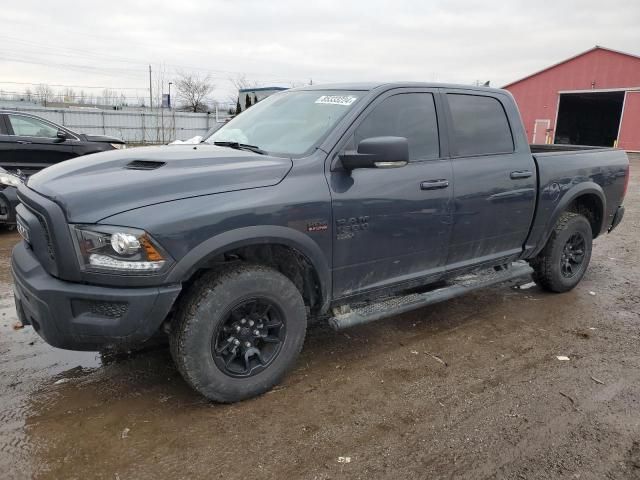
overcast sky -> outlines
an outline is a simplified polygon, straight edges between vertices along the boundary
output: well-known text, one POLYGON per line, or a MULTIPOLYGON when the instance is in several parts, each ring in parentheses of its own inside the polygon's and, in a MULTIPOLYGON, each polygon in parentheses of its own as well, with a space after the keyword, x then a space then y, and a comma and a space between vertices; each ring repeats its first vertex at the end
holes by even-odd
POLYGON ((498 87, 598 44, 640 55, 640 0, 562 0, 548 1, 514 0, 501 2, 466 0, 428 1, 367 1, 217 0, 144 1, 140 0, 81 1, 5 0, 1 9, 0 54, 0 90, 23 91, 27 83, 103 87, 123 90, 127 96, 146 95, 149 62, 156 72, 163 64, 168 82, 178 70, 211 75, 217 100, 228 101, 233 89, 229 79, 242 74, 263 86, 306 82, 322 83, 358 80, 415 80, 466 83, 489 80, 498 87))

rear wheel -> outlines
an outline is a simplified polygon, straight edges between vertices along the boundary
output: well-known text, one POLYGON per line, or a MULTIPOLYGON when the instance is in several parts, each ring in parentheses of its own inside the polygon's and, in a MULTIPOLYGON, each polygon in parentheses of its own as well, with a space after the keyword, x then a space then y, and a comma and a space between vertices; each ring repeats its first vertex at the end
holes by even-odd
POLYGON ((292 282, 278 271, 260 265, 239 265, 206 275, 194 284, 177 316, 177 320, 171 330, 170 340, 173 358, 181 374, 192 387, 209 399, 218 402, 233 402, 243 400, 263 393, 279 382, 293 365, 303 345, 306 331, 306 310, 301 294, 292 282))
POLYGON ((555 292, 565 292, 572 289, 579 283, 587 269, 590 260, 592 249, 592 232, 590 222, 582 215, 571 212, 565 212, 560 217, 550 238, 542 251, 531 263, 534 270, 534 281, 547 290, 555 292))

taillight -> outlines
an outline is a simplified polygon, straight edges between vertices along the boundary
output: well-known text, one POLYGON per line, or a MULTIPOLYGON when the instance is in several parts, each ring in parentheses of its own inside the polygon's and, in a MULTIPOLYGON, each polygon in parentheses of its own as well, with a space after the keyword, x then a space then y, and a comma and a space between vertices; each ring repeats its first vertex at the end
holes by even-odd
POLYGON ((627 192, 630 178, 630 165, 627 166, 625 181, 623 190, 622 195, 622 199, 620 200, 623 200, 627 192))

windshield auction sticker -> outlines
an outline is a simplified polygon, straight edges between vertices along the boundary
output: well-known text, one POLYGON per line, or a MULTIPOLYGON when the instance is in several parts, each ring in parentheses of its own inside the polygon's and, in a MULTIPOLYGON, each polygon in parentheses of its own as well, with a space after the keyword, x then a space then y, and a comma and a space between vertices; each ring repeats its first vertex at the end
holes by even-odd
POLYGON ((331 104, 336 105, 349 106, 353 104, 357 100, 357 96, 347 95, 325 95, 318 98, 315 102, 317 104, 331 104))

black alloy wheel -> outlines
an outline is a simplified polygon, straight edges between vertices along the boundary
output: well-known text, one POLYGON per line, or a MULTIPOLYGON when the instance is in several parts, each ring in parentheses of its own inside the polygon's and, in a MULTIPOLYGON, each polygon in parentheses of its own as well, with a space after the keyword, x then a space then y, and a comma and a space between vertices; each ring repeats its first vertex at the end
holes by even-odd
POLYGON ((561 273, 566 278, 571 278, 579 272, 583 264, 585 256, 585 240, 580 232, 576 232, 569 238, 564 246, 560 261, 561 263, 561 273))
POLYGON ((216 365, 226 374, 233 377, 247 377, 257 374, 269 366, 279 353, 286 338, 286 328, 283 315, 275 304, 266 298, 253 298, 243 301, 231 309, 223 324, 218 329, 212 340, 212 352, 216 365))

